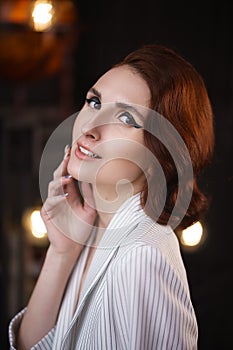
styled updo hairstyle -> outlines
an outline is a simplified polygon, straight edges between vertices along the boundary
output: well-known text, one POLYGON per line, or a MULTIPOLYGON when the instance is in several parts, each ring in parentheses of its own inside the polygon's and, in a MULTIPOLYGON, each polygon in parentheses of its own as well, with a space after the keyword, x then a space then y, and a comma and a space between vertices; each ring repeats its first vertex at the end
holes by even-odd
MULTIPOLYGON (((214 141, 213 120, 212 110, 208 95, 203 80, 192 65, 172 50, 159 45, 147 45, 131 53, 117 66, 128 65, 146 81, 150 90, 151 97, 150 104, 150 108, 166 118, 175 128, 183 140, 188 150, 190 156, 193 169, 192 183, 188 179, 181 192, 185 196, 188 189, 191 185, 192 191, 191 199, 187 210, 183 213, 181 212, 181 217, 172 217, 173 213, 173 209, 176 203, 178 191, 178 183, 177 166, 174 162, 171 155, 163 143, 156 137, 146 130, 144 130, 144 142, 146 146, 154 155, 162 167, 166 181, 166 200, 162 211, 156 219, 158 223, 162 224, 173 223, 179 229, 185 228, 197 221, 201 219, 208 208, 208 200, 198 187, 197 178, 201 170, 209 164, 212 158, 214 141)), ((151 186, 148 192, 148 182, 141 194, 141 203, 148 215, 153 218, 156 217, 159 198, 156 192, 157 186, 151 186), (150 205, 145 205, 148 201, 150 205)), ((155 183, 158 182, 155 171, 150 180, 155 183)), ((185 160, 182 166, 185 166, 185 160)))

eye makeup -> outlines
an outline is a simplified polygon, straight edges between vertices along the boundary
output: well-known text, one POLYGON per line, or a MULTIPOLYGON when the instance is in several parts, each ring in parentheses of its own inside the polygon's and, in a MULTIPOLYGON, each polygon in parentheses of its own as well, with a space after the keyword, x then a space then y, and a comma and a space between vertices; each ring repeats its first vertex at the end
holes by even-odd
POLYGON ((123 112, 123 114, 122 112, 118 118, 120 121, 126 125, 131 126, 138 129, 143 127, 137 123, 133 117, 129 112, 123 112))
MULTIPOLYGON (((118 108, 119 108, 123 110, 119 116, 116 118, 121 122, 127 126, 130 126, 135 128, 138 129, 142 128, 143 126, 138 123, 130 112, 137 115, 137 116, 143 124, 144 123, 144 119, 143 115, 139 112, 137 108, 130 104, 129 104, 122 102, 115 102, 114 105, 118 108)), ((90 108, 98 110, 100 110, 102 105, 101 102, 101 94, 96 88, 92 87, 89 91, 88 94, 93 94, 93 96, 89 97, 86 98, 86 102, 90 108)))
POLYGON ((86 102, 91 108, 99 110, 101 109, 101 103, 98 97, 94 96, 90 98, 86 98, 86 102))

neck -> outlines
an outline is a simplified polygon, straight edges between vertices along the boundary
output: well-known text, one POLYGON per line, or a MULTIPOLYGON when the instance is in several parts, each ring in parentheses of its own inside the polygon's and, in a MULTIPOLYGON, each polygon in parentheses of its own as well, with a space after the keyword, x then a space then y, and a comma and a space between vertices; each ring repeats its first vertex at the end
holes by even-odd
POLYGON ((125 183, 118 184, 116 188, 113 189, 106 185, 102 186, 93 187, 93 192, 95 203, 96 208, 98 215, 98 226, 101 227, 106 228, 114 215, 119 208, 128 198, 132 197, 136 193, 140 190, 135 189, 133 185, 128 182, 123 182, 125 183))

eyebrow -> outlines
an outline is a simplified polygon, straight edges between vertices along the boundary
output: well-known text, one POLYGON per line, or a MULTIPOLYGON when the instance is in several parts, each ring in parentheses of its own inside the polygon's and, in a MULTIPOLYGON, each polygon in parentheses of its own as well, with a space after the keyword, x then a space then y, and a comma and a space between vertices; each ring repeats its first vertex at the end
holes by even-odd
POLYGON ((120 108, 126 109, 136 113, 141 120, 142 121, 146 120, 145 119, 145 118, 138 110, 138 109, 131 105, 126 103, 120 102, 116 102, 116 106, 120 108))
MULTIPOLYGON (((129 110, 136 113, 141 120, 142 121, 146 120, 145 119, 145 118, 136 108, 129 104, 122 102, 117 102, 115 103, 117 107, 129 110)), ((95 88, 93 87, 87 92, 92 93, 98 97, 101 101, 102 96, 101 93, 95 88)))
POLYGON ((93 88, 89 88, 91 89, 87 92, 92 93, 95 95, 101 100, 101 94, 96 88, 92 87, 93 88))

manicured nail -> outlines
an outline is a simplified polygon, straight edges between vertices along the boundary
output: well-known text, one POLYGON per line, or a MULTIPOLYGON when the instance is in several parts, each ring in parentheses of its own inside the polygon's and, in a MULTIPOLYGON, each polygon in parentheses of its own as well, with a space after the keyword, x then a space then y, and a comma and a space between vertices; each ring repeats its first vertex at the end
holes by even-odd
POLYGON ((60 196, 65 197, 69 196, 68 195, 68 193, 64 193, 60 196))
POLYGON ((64 151, 64 159, 67 158, 70 152, 70 145, 66 145, 64 151))
POLYGON ((71 145, 67 144, 64 149, 64 153, 65 155, 70 148, 70 146, 71 145))

